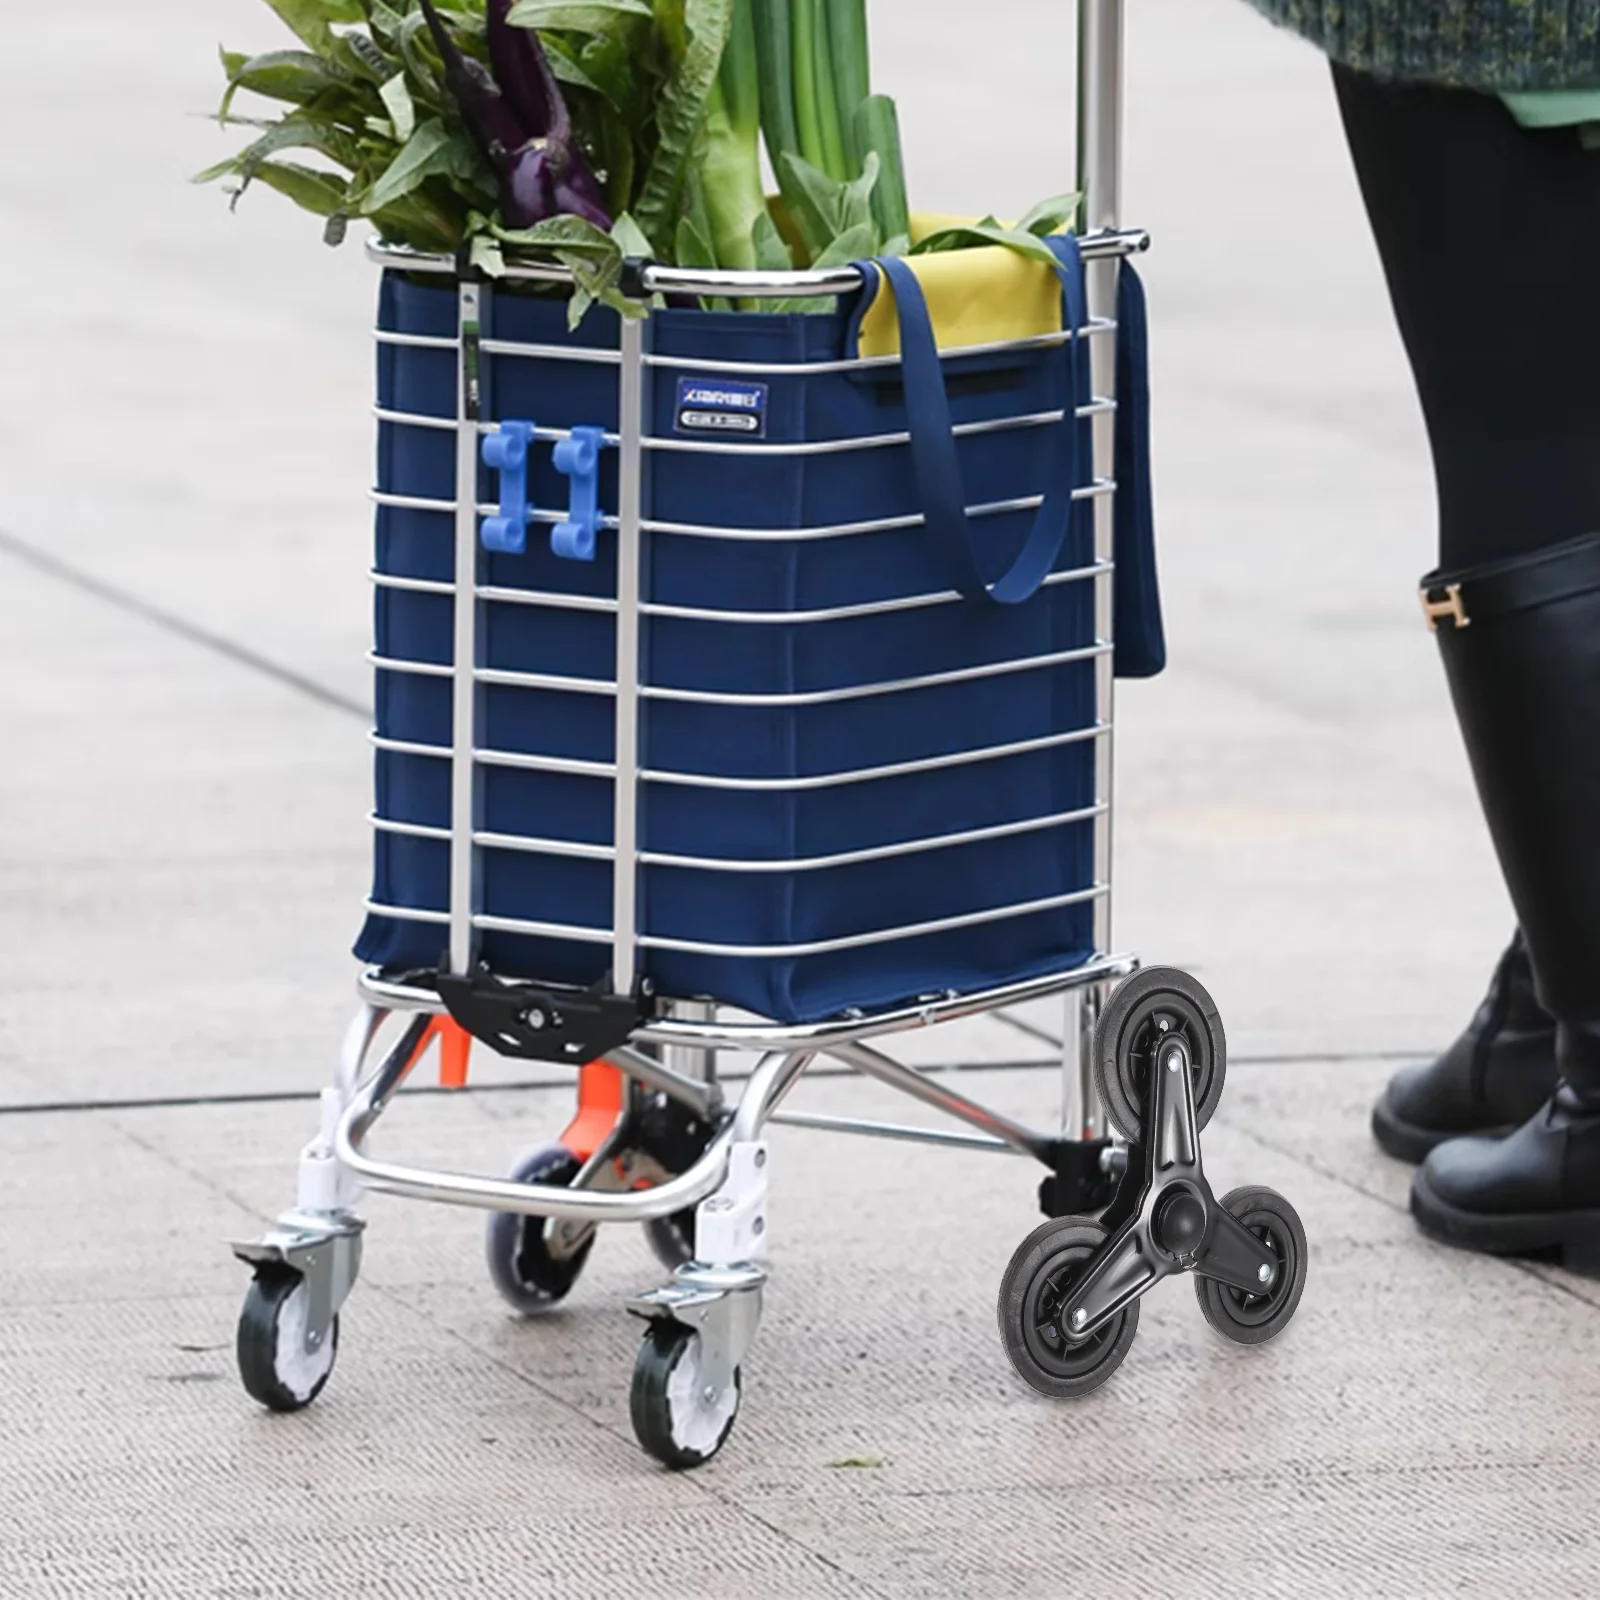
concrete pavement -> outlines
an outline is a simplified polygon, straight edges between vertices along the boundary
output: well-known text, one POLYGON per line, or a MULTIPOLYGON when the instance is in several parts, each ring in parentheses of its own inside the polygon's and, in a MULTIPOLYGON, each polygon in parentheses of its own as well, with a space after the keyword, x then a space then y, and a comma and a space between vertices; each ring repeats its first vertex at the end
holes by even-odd
MULTIPOLYGON (((1403 1210, 1407 1174, 1370 1149, 1364 1111, 1393 1062, 1442 1043, 1466 1018, 1510 925, 1412 587, 1429 560, 1430 488, 1422 436, 1320 61, 1228 0, 1132 0, 1127 217, 1151 228, 1159 511, 1173 669, 1120 695, 1118 942, 1198 972, 1223 1005, 1235 1062, 1207 1155, 1220 1183, 1273 1182, 1300 1205, 1313 1243, 1312 1286, 1285 1340, 1253 1353, 1219 1345, 1181 1284, 1152 1297, 1124 1371, 1090 1403, 1051 1407, 1013 1381, 994 1332, 993 1296, 1009 1253, 1034 1224, 1033 1174, 1021 1163, 776 1134, 775 1279, 734 1441, 701 1475, 668 1478, 638 1456, 625 1414, 635 1330, 619 1303, 657 1273, 632 1231, 604 1240, 568 1310, 538 1327, 510 1322, 485 1282, 477 1218, 379 1200, 334 1382, 310 1414, 264 1417, 236 1389, 229 1344, 244 1277, 222 1245, 282 1206, 350 1005, 349 945, 365 886, 370 271, 268 194, 239 209, 181 180, 216 155, 214 46, 274 43, 273 19, 253 0, 86 1, 13 21, 0 76, 0 782, 0 1346, 0 1596, 668 1594, 1579 1595, 1592 1592, 1595 1285, 1560 1273, 1459 1258, 1418 1241, 1403 1210)), ((900 95, 915 194, 943 210, 1017 208, 1070 182, 1069 7, 1021 0, 988 27, 948 0, 874 0, 881 84, 900 95)), ((565 1098, 491 1062, 480 1095, 407 1099, 383 1147, 494 1170, 561 1125, 565 1098)), ((1050 1115, 1052 1007, 916 1040, 919 1062, 989 1066, 968 1081, 1024 1114, 1050 1115)), ((869 1084, 828 1078, 804 1090, 805 1109, 871 1115, 903 1112, 869 1084)))

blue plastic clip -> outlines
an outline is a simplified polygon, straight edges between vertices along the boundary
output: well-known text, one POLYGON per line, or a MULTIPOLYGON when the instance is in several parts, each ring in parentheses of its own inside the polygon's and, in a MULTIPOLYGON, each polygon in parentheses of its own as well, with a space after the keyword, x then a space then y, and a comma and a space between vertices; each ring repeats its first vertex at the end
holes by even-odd
POLYGON ((558 442, 554 449, 555 468, 571 480, 569 516, 552 530, 551 543, 553 554, 565 559, 592 562, 595 558, 597 532, 600 526, 599 497, 599 467, 601 451, 605 441, 605 429, 589 426, 580 426, 572 428, 570 438, 558 442))
POLYGON ((527 497, 527 456, 535 425, 525 421, 504 421, 499 426, 499 431, 486 436, 482 445, 482 457, 485 465, 500 474, 499 514, 483 519, 480 539, 485 549, 493 553, 522 554, 526 548, 529 513, 527 497))

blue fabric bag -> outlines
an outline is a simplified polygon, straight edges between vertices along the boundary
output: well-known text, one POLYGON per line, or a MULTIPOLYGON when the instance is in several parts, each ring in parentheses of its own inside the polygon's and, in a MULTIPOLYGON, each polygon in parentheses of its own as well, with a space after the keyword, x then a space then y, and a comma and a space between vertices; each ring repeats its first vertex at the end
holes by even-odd
MULTIPOLYGON (((1086 340, 940 358, 915 279, 902 262, 882 262, 900 313, 903 363, 841 371, 786 371, 850 359, 868 291, 826 316, 659 310, 651 317, 641 652, 640 967, 661 994, 711 998, 781 1022, 801 1022, 947 990, 966 992, 1080 964, 1093 954, 1096 658, 1093 579, 1076 575, 1094 563, 1091 502, 1091 424, 1073 412, 1090 397, 1086 340), (682 398, 726 362, 761 364, 759 437, 712 455, 686 447, 682 398), (909 433, 912 442, 821 453, 769 453, 755 445, 839 443, 909 433), (964 511, 1044 495, 1039 510, 964 511), (942 595, 941 601, 855 615, 851 609, 942 595), (1049 425, 981 426, 1065 411, 1049 425), (941 680, 867 696, 859 686, 941 680), (817 531, 881 522, 886 528, 820 536, 817 531), (713 529, 755 531, 757 539, 707 536, 713 529)), ((450 814, 451 680, 452 637, 455 462, 454 430, 384 420, 379 436, 377 543, 377 817, 412 832, 377 833, 373 907, 355 953, 390 972, 438 968, 447 929, 389 913, 447 911, 450 814)), ((479 554, 480 584, 527 597, 481 605, 480 665, 597 686, 486 684, 480 698, 478 825, 485 833, 601 848, 612 843, 614 720, 616 533, 602 530, 592 563, 561 560, 537 523, 523 555, 479 554)), ((573 934, 483 931, 479 954, 498 976, 585 985, 607 977, 613 870, 607 859, 489 846, 481 851, 479 911, 573 934)), ((573 356, 485 356, 484 414, 559 429, 618 426, 617 369, 582 357, 618 347, 616 318, 596 310, 572 333, 561 300, 487 293, 485 339, 557 347, 573 356)), ((379 347, 379 406, 387 415, 456 417, 455 352, 391 343, 379 347)), ((400 336, 455 337, 456 294, 389 273, 381 289, 380 329, 400 336)), ((1160 627, 1152 570, 1135 580, 1137 669, 1150 670, 1160 627)), ((528 457, 530 503, 564 508, 569 485, 538 442, 528 457)), ((1085 320, 1082 267, 1074 241, 1059 240, 1067 328, 1085 320)), ((1153 561, 1148 514, 1118 514, 1119 560, 1153 561)), ((600 505, 616 512, 616 459, 605 453, 600 505)))

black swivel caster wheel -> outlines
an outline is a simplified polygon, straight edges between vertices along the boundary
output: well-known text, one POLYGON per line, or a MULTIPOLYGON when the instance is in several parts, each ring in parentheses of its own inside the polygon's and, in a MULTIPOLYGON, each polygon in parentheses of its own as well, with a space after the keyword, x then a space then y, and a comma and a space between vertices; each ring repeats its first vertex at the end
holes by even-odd
POLYGON ((1081 1397, 1102 1386, 1120 1366, 1134 1340, 1139 1320, 1139 1301, 1134 1301, 1104 1327, 1084 1340, 1072 1337, 1060 1325, 1059 1314, 1074 1284, 1080 1281, 1089 1262, 1109 1236, 1105 1228, 1084 1217, 1046 1222, 1025 1240, 1013 1257, 999 1289, 998 1316, 1002 1340, 1015 1371, 1037 1392, 1051 1398, 1081 1397))
POLYGON ((282 1266, 260 1268, 246 1295, 237 1330, 236 1355, 242 1384, 253 1399, 274 1412, 289 1413, 304 1409, 317 1399, 330 1378, 336 1359, 339 1324, 336 1316, 320 1349, 312 1353, 304 1347, 310 1303, 309 1288, 302 1274, 282 1266))
MULTIPOLYGON (((548 1312, 565 1298, 579 1279, 595 1240, 592 1232, 571 1253, 557 1253, 552 1244, 553 1223, 549 1219, 497 1212, 491 1216, 487 1231, 487 1261, 492 1281, 506 1302, 525 1317, 548 1312)), ((551 1145, 535 1152, 518 1164, 511 1176, 513 1182, 569 1188, 582 1169, 578 1159, 562 1145, 551 1145)))
POLYGON ((1103 1105, 1114 1128, 1131 1144, 1142 1143, 1145 1111, 1150 1102, 1151 1073, 1158 1047, 1176 1034, 1182 1036, 1189 1054, 1198 1132, 1207 1126, 1221 1098, 1225 1082, 1226 1046, 1224 1030, 1215 1005, 1205 988, 1187 974, 1172 968, 1146 968, 1132 975, 1117 988, 1101 1016, 1095 1035, 1095 1073, 1103 1105))
POLYGON ((736 1368, 731 1385, 718 1386, 707 1383, 702 1366, 700 1333, 682 1324, 663 1320, 650 1325, 637 1359, 630 1395, 630 1412, 635 1435, 646 1452, 669 1469, 679 1471, 700 1467, 718 1453, 732 1431, 741 1400, 742 1378, 736 1368))
POLYGON ((1212 1328, 1233 1342, 1252 1346, 1272 1339, 1284 1329, 1297 1311, 1306 1281, 1308 1262, 1307 1240, 1298 1215, 1288 1201, 1269 1188, 1244 1186, 1229 1193, 1219 1204, 1264 1243, 1277 1262, 1277 1273, 1270 1287, 1255 1295, 1203 1277, 1196 1277, 1195 1286, 1201 1312, 1212 1328))

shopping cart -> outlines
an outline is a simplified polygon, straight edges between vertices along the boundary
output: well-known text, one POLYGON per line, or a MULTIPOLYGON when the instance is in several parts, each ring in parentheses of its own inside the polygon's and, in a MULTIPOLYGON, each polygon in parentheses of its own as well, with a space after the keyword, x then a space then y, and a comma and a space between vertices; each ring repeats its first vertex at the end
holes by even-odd
MULTIPOLYGON (((1167 1275, 1193 1274, 1207 1321, 1240 1343, 1271 1338, 1295 1313, 1306 1273, 1306 1239, 1289 1203, 1261 1188, 1215 1198, 1202 1170, 1199 1138, 1224 1089, 1226 1040, 1214 1004, 1193 978, 1112 952, 1110 883, 1117 458, 1116 377, 1128 354, 1126 261, 1149 241, 1118 218, 1122 0, 1081 0, 1079 67, 1081 227, 1058 251, 1066 291, 1060 331, 978 350, 920 347, 908 308, 917 289, 896 277, 901 353, 823 358, 803 349, 727 361, 673 346, 671 313, 615 322, 615 344, 516 325, 513 298, 457 261, 372 246, 386 279, 380 329, 378 863, 357 1016, 300 1167, 296 1205, 262 1238, 234 1249, 255 1271, 238 1330, 240 1374, 253 1397, 278 1411, 307 1406, 327 1383, 362 1249, 362 1189, 487 1210, 492 1277, 515 1308, 536 1314, 573 1289, 601 1223, 643 1223, 672 1280, 628 1307, 646 1323, 630 1404, 640 1444, 675 1469, 707 1461, 730 1435, 766 1278, 770 1122, 1024 1155, 1042 1164, 1045 1223, 1019 1247, 999 1292, 1000 1332, 1013 1365, 1042 1394, 1080 1395, 1104 1383, 1129 1350, 1143 1293, 1167 1275), (829 687, 773 692, 760 662, 895 619, 897 648, 924 647, 974 598, 934 586, 853 603, 689 603, 672 591, 671 541, 736 562, 732 593, 773 553, 933 534, 934 513, 808 522, 804 492, 782 516, 751 505, 747 524, 673 521, 662 505, 726 474, 751 501, 771 471, 926 444, 929 436, 860 427, 874 403, 916 411, 949 371, 976 374, 970 420, 941 426, 947 437, 1009 440, 1051 480, 968 512, 1038 528, 1062 512, 1027 593, 1048 628, 935 672, 889 675, 828 656, 829 687), (430 1046, 458 1085, 474 1039, 505 1055, 575 1068, 579 1112, 561 1138, 500 1180, 398 1165, 367 1149, 373 1128, 430 1046), (1050 997, 1066 1004, 1063 1127, 1030 1128, 885 1053, 894 1035, 1050 997), (1048 683, 1031 737, 943 727, 938 748, 879 751, 902 707, 924 697, 1022 679, 1048 683), (1050 880, 955 912, 877 925, 847 905, 845 930, 798 932, 796 906, 824 919, 887 872, 908 896, 950 894, 956 861, 1050 869, 1050 880), (967 1126, 958 1133, 781 1111, 786 1095, 823 1058, 864 1074, 967 1126), (1002 769, 1047 776, 1032 811, 882 834, 914 796, 1002 769), (824 716, 832 761, 797 756, 751 777, 736 730, 780 714, 824 716), (797 382, 865 382, 872 402, 842 391, 844 436, 770 438, 797 382), (848 847, 753 845, 734 836, 772 803, 792 836, 799 818, 858 828, 884 793, 899 797, 848 847), (959 951, 976 980, 905 990, 915 951, 959 951), (668 680, 720 651, 757 689, 668 680), (719 934, 722 915, 778 919, 783 938, 719 934), (758 1057, 735 1100, 716 1072, 723 1052, 758 1057), (572 392, 615 423, 548 422, 572 392), (1017 390, 1033 409, 994 412, 995 363, 1017 390), (587 659, 588 672, 523 657, 548 647, 587 659), (564 479, 567 508, 541 510, 541 494, 564 479), (702 843, 663 847, 672 826, 702 843)), ((660 297, 870 299, 877 267, 756 275, 636 265, 633 289, 660 297)), ((561 267, 523 263, 510 280, 570 283, 561 267)))

